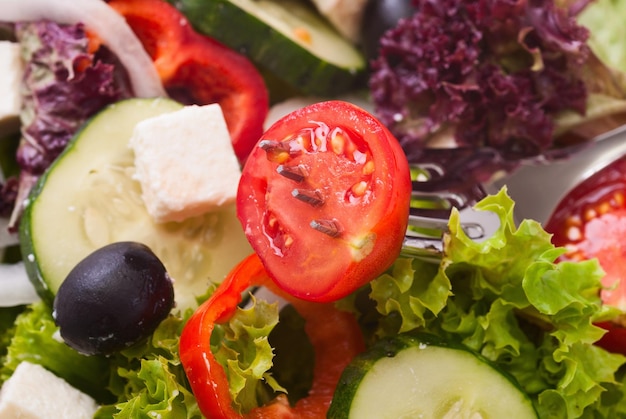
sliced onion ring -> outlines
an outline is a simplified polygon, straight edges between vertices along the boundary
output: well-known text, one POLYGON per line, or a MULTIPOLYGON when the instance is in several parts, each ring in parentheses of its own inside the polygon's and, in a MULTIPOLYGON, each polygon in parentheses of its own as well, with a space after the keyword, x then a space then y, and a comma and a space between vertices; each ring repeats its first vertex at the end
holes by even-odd
POLYGON ((34 287, 28 278, 23 262, 14 264, 0 264, 0 307, 8 307, 32 303, 39 300, 39 298, 34 287))
POLYGON ((32 22, 46 19, 62 24, 73 24, 82 23, 101 38, 103 42, 118 58, 128 73, 135 95, 141 97, 163 97, 167 96, 151 59, 136 36, 126 22, 124 18, 102 0, 1 0, 0 21, 11 22, 32 22))

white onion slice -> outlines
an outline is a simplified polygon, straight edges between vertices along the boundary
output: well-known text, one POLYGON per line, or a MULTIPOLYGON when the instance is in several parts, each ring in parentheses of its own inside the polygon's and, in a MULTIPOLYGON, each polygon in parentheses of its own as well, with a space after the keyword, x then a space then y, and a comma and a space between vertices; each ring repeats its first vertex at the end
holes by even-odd
POLYGON ((0 264, 0 307, 8 307, 32 303, 39 300, 39 298, 34 287, 28 278, 23 263, 21 262, 14 264, 0 264))
POLYGON ((2 253, 2 249, 9 246, 16 245, 19 243, 18 234, 16 233, 9 233, 8 228, 9 218, 0 218, 0 257, 2 253))
POLYGON ((136 36, 126 22, 124 18, 102 0, 0 0, 0 21, 10 22, 50 20, 63 24, 71 24, 82 23, 90 30, 96 33, 107 47, 116 55, 127 71, 135 94, 140 97, 163 97, 167 96, 151 59, 136 36))

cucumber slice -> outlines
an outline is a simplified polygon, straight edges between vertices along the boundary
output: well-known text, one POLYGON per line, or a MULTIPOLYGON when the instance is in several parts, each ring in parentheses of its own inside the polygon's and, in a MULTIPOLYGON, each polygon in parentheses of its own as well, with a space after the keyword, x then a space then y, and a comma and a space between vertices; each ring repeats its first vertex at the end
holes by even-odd
POLYGON ((433 336, 405 334, 386 340, 381 340, 353 361, 345 370, 338 384, 328 414, 328 418, 377 418, 381 419, 416 418, 521 419, 537 417, 531 400, 509 376, 499 371, 485 359, 461 346, 450 345, 433 336))
POLYGON ((127 144, 138 121, 179 109, 182 105, 167 99, 129 99, 107 107, 86 124, 70 143, 64 152, 41 178, 31 194, 20 224, 20 241, 28 274, 43 299, 51 303, 62 281, 76 264, 90 253, 106 244, 127 239, 148 245, 162 261, 174 281, 176 307, 183 309, 197 306, 196 297, 205 294, 210 280, 219 281, 241 260, 252 252, 237 218, 234 204, 220 211, 189 219, 179 223, 156 224, 148 214, 141 198, 140 184, 132 178, 134 170, 133 152, 127 144))
POLYGON ((171 0, 186 16, 198 31, 214 38, 247 56, 260 67, 304 93, 324 96, 333 95, 353 89, 359 81, 366 68, 366 62, 360 51, 342 36, 308 3, 296 0, 171 0))

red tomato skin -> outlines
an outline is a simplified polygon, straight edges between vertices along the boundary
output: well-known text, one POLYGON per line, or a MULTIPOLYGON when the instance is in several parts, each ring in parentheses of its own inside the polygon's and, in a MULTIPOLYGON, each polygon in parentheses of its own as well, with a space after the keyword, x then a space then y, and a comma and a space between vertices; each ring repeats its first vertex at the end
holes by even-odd
POLYGON ((151 57, 166 90, 172 98, 184 104, 201 104, 220 103, 230 134, 235 153, 241 162, 245 160, 263 132, 263 124, 269 110, 269 94, 262 77, 254 65, 244 56, 209 37, 200 34, 195 31, 183 14, 170 4, 161 0, 111 0, 108 4, 124 17, 151 57))
MULTIPOLYGON (((626 228, 626 158, 622 158, 596 173, 571 191, 559 204, 546 225, 546 230, 554 235, 552 241, 556 246, 566 246, 568 251, 561 259, 566 260, 578 260, 596 258, 605 272, 602 282, 603 288, 600 294, 603 303, 618 308, 626 313, 626 285, 624 279, 626 272, 626 246, 623 239, 626 228)), ((626 355, 626 330, 621 319, 614 321, 597 324, 608 331, 604 335, 596 344, 609 351, 626 355)))
POLYGON ((623 326, 608 322, 596 324, 608 331, 605 334, 596 344, 610 352, 619 353, 626 355, 626 330, 623 326))
POLYGON ((330 302, 346 296, 384 272, 398 256, 406 232, 410 202, 411 180, 407 159, 395 138, 376 118, 357 106, 341 101, 327 101, 304 107, 284 117, 267 130, 249 157, 242 172, 237 199, 238 217, 253 248, 259 255, 265 267, 278 286, 292 295, 309 301, 330 302), (331 128, 340 126, 368 152, 375 167, 370 184, 368 199, 348 204, 343 198, 343 193, 358 176, 359 167, 347 168, 342 159, 335 159, 330 152, 313 153, 298 160, 313 172, 309 182, 326 194, 324 204, 317 209, 290 196, 292 189, 299 186, 277 175, 277 163, 270 160, 261 145, 264 140, 283 140, 291 137, 303 128, 315 127, 319 121, 331 128), (342 237, 330 237, 311 228, 310 223, 313 218, 337 219, 344 228, 342 237), (285 231, 285 236, 295 240, 291 247, 282 247, 268 231, 267 214, 274 216, 285 231))

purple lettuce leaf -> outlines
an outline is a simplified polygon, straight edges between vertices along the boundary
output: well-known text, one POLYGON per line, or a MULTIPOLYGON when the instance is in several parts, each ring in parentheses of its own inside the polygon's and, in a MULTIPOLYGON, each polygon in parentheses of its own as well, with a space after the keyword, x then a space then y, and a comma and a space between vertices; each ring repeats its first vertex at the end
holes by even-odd
POLYGON ((22 48, 22 55, 26 64, 22 88, 24 95, 23 109, 20 117, 22 138, 17 153, 17 161, 20 168, 19 185, 10 226, 16 229, 22 210, 22 203, 38 178, 62 152, 72 137, 85 121, 104 107, 130 95, 126 85, 120 82, 119 70, 112 64, 99 59, 89 51, 88 39, 83 25, 61 25, 48 21, 15 23, 15 35, 22 48))
POLYGON ((595 57, 587 44, 589 30, 577 24, 575 18, 566 9, 557 7, 553 0, 412 0, 417 12, 411 17, 401 20, 396 27, 386 32, 380 40, 379 57, 372 61, 369 85, 377 114, 398 139, 411 161, 438 160, 442 152, 431 152, 432 145, 443 136, 454 139, 449 154, 461 156, 463 161, 472 162, 471 152, 479 153, 476 162, 491 153, 493 159, 481 165, 474 164, 472 176, 483 181, 497 170, 511 170, 522 160, 543 155, 555 148, 555 132, 558 116, 565 111, 585 116, 589 94, 604 89, 603 93, 623 97, 624 91, 611 80, 599 84, 597 75, 611 74, 595 57))

